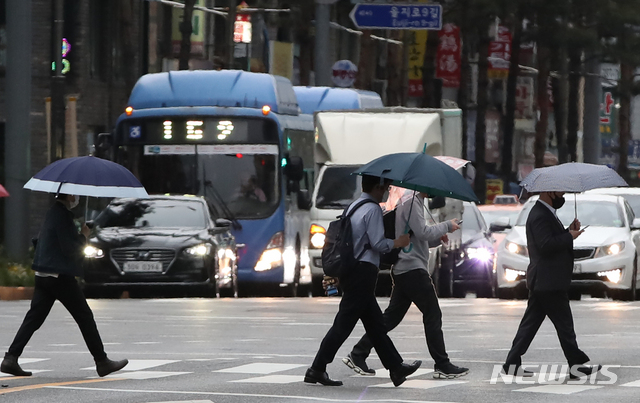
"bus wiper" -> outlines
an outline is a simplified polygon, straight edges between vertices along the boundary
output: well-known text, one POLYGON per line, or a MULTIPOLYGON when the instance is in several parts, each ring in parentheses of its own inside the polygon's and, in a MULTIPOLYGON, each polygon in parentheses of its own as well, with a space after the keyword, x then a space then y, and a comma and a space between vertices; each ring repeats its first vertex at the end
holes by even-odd
POLYGON ((205 188, 205 196, 206 194, 206 190, 210 189, 214 197, 213 197, 219 206, 221 207, 222 211, 232 223, 233 228, 237 230, 241 230, 242 226, 235 216, 229 208, 227 204, 222 198, 213 185, 211 181, 204 180, 205 188))

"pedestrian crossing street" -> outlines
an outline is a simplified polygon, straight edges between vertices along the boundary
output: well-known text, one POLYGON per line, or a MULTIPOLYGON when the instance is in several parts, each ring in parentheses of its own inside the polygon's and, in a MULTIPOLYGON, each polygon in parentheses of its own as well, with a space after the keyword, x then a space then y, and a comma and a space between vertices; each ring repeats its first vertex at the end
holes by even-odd
MULTIPOLYGON (((566 379, 567 375, 563 374, 548 380, 539 381, 538 377, 523 378, 530 381, 528 386, 517 382, 523 379, 510 376, 498 376, 494 379, 483 379, 473 372, 465 377, 452 380, 432 379, 432 369, 420 368, 408 378, 401 388, 424 390, 436 388, 464 388, 483 387, 500 388, 511 387, 511 392, 522 393, 534 393, 552 395, 565 395, 582 394, 605 388, 640 388, 640 379, 634 381, 610 385, 599 385, 589 381, 579 384, 573 384, 566 379)), ((214 377, 218 374, 231 375, 233 379, 223 381, 233 384, 261 384, 282 385, 303 383, 304 373, 309 363, 301 364, 269 362, 255 362, 239 365, 232 365, 233 358, 229 358, 229 365, 224 368, 211 371, 214 377)), ((179 364, 184 369, 184 363, 208 361, 226 362, 223 359, 161 360, 157 359, 132 359, 123 370, 105 377, 123 381, 130 380, 140 381, 172 377, 188 376, 197 372, 171 370, 172 365, 179 364)), ((376 369, 376 374, 372 376, 351 375, 349 376, 368 383, 368 388, 395 388, 386 369, 376 369)), ((46 369, 48 358, 21 358, 20 363, 25 370, 32 371, 35 378, 39 374, 54 371, 46 369)), ((94 366, 78 369, 82 372, 93 372, 86 375, 86 379, 97 379, 94 366)), ((0 381, 12 376, 0 373, 0 381)))

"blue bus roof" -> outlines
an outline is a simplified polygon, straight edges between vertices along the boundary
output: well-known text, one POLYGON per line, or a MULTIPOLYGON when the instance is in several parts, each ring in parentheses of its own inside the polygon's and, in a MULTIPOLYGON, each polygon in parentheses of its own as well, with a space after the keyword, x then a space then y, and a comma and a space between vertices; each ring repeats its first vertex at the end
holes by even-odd
POLYGON ((260 73, 255 73, 233 70, 199 70, 195 71, 175 71, 160 73, 148 74, 141 77, 133 88, 128 104, 135 109, 143 109, 169 107, 208 106, 261 108, 267 104, 275 114, 298 115, 299 111, 295 93, 290 81, 283 77, 260 73))
POLYGON ((384 106, 381 98, 376 92, 352 89, 323 87, 313 87, 295 86, 294 89, 298 103, 303 114, 312 114, 317 111, 340 110, 349 110, 369 108, 381 108, 384 106))

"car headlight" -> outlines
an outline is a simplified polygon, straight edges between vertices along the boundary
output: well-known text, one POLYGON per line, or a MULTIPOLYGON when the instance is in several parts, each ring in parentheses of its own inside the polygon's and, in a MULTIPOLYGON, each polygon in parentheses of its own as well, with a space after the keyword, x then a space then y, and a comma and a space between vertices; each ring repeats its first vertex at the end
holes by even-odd
POLYGON ((528 249, 526 246, 517 244, 518 243, 510 242, 505 242, 505 247, 509 252, 523 256, 528 256, 528 249))
POLYGON ((522 277, 526 276, 526 272, 524 271, 507 268, 505 268, 504 275, 506 281, 511 282, 515 281, 519 278, 517 277, 522 277))
POLYGON ((104 253, 102 249, 95 247, 91 245, 88 245, 84 248, 84 252, 85 258, 100 258, 104 257, 104 253))
POLYGON ((615 243, 607 246, 599 247, 595 255, 595 257, 601 257, 615 255, 619 254, 625 247, 625 242, 623 241, 621 242, 615 243))
POLYGON ((326 236, 326 229, 321 226, 316 224, 312 224, 310 228, 310 239, 311 247, 317 249, 321 249, 324 247, 326 236))
POLYGON ((476 259, 483 262, 488 262, 492 259, 493 255, 491 251, 486 248, 482 247, 470 247, 466 249, 467 256, 471 259, 476 259))
POLYGON ((607 280, 613 283, 617 283, 619 282, 621 278, 622 270, 620 269, 613 269, 615 270, 610 270, 596 273, 598 276, 607 278, 607 280))
POLYGON ((255 271, 260 272, 269 270, 283 265, 284 233, 282 232, 278 232, 273 236, 254 267, 255 271))
POLYGON ((200 244, 185 249, 185 253, 192 256, 205 256, 211 253, 211 245, 209 244, 200 244))

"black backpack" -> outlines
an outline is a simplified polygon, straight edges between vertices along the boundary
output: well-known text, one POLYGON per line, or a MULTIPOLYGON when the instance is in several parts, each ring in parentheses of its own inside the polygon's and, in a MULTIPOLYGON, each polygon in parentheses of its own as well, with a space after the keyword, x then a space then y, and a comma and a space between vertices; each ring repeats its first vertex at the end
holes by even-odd
POLYGON ((350 218, 357 209, 368 202, 375 203, 373 200, 367 199, 356 204, 347 214, 349 207, 345 209, 342 215, 338 216, 336 220, 330 223, 326 233, 325 243, 321 255, 323 270, 326 276, 335 277, 341 277, 357 264, 359 259, 364 252, 364 250, 359 257, 354 256, 354 245, 351 222, 350 218))

